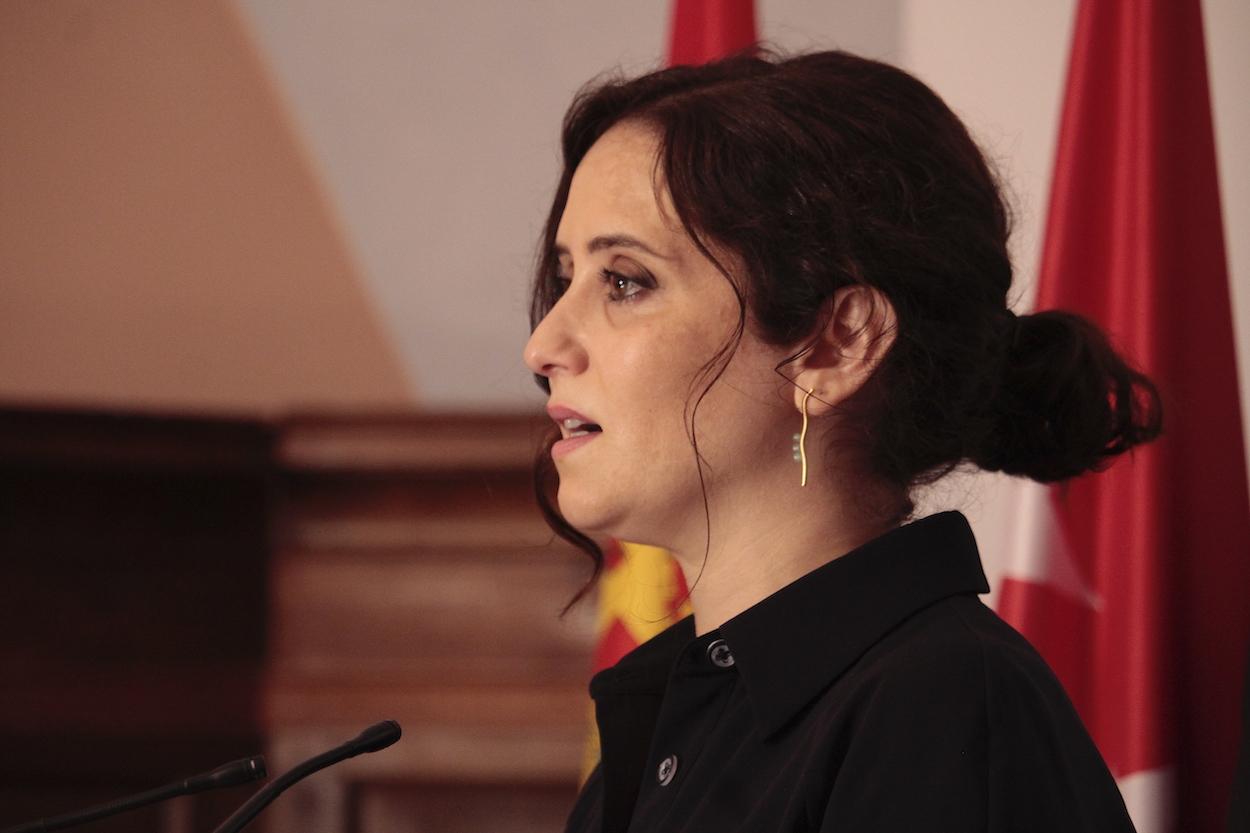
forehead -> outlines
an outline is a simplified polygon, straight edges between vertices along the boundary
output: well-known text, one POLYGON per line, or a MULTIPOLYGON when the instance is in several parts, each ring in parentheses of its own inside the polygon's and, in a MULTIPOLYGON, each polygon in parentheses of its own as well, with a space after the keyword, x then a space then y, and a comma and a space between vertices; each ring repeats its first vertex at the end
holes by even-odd
POLYGON ((595 236, 607 233, 626 233, 671 249, 686 237, 675 217, 668 195, 656 170, 658 140, 652 130, 638 123, 624 122, 613 126, 596 141, 579 164, 571 181, 569 194, 557 233, 558 243, 573 248, 595 236))

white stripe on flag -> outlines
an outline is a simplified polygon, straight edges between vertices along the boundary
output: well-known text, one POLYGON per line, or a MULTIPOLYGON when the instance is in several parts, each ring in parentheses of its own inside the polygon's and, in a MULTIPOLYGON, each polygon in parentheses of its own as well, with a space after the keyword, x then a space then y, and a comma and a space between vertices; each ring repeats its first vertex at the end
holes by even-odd
POLYGON ((1171 833, 1175 828, 1175 807, 1173 798, 1176 790, 1174 769, 1169 767, 1137 772, 1119 779, 1117 783, 1138 833, 1171 833))
POLYGON ((1002 578, 1010 578, 1047 586, 1096 610, 1101 607, 1101 599, 1080 573, 1055 518, 1049 495, 1049 486, 1029 480, 1017 479, 1012 485, 1015 489, 1014 533, 1002 578))

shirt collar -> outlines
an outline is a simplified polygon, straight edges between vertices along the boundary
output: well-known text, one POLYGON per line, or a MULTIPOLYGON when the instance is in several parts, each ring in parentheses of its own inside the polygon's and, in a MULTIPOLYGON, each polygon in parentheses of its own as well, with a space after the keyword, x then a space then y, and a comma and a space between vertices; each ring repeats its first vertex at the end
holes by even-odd
POLYGON ((965 517, 959 512, 942 512, 895 529, 822 566, 722 624, 719 630, 730 647, 764 737, 773 733, 842 674, 877 641, 911 614, 951 595, 989 592, 973 534, 965 517))
POLYGON ((670 672, 678 657, 695 637, 694 616, 687 616, 628 653, 615 664, 596 673, 590 683, 590 694, 596 700, 612 695, 651 694, 662 694, 666 687, 670 672))
MULTIPOLYGON (((841 675, 872 645, 911 614, 948 596, 989 591, 972 530, 961 512, 942 512, 896 528, 819 567, 722 624, 717 632, 728 644, 763 736, 771 735, 841 675)), ((591 693, 596 699, 609 694, 662 692, 676 659, 694 637, 693 617, 688 617, 630 653, 615 666, 599 673, 591 682, 591 693)))

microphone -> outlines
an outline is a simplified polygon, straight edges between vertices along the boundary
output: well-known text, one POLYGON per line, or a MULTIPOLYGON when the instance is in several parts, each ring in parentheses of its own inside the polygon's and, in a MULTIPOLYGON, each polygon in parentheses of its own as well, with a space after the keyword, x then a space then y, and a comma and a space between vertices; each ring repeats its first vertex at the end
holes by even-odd
POLYGON ((98 805, 79 811, 50 818, 45 818, 7 828, 0 833, 42 833, 92 821, 139 807, 176 797, 214 789, 239 785, 264 778, 267 774, 263 756, 253 756, 228 763, 208 772, 125 798, 98 805))
POLYGON ((315 756, 298 765, 263 787, 216 828, 212 833, 237 833, 281 793, 298 781, 319 770, 356 755, 377 751, 390 746, 400 739, 402 732, 398 723, 393 720, 385 720, 367 728, 356 737, 339 746, 315 756))

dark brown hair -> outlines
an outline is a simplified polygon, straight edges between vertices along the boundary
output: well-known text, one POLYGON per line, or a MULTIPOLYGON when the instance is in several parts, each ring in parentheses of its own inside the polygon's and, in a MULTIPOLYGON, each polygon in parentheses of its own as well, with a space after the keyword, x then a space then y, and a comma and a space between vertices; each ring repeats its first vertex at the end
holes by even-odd
MULTIPOLYGON (((679 219, 695 244, 720 267, 711 250, 732 251, 744 268, 737 277, 722 267, 740 302, 737 334, 703 367, 706 384, 687 415, 695 458, 703 477, 692 427, 698 404, 732 357, 750 316, 753 330, 768 344, 786 346, 810 342, 826 323, 827 301, 840 287, 857 284, 875 288, 890 301, 898 323, 894 342, 866 385, 840 409, 847 432, 864 456, 869 475, 897 489, 896 521, 914 510, 908 493, 965 463, 1049 483, 1105 467, 1112 457, 1160 434, 1162 406, 1152 382, 1121 359, 1098 328, 1075 314, 1051 310, 1017 318, 1007 306, 1012 273, 1007 246, 1011 220, 994 176, 963 124, 930 88, 896 67, 833 50, 785 58, 770 54, 741 55, 703 66, 665 69, 632 79, 614 78, 594 82, 577 96, 565 117, 562 136, 563 170, 544 232, 531 302, 531 326, 535 328, 560 297, 554 243, 574 171, 593 143, 614 124, 631 119, 652 127, 659 138, 657 172, 669 191, 679 219)), ((558 431, 539 450, 534 477, 539 504, 552 530, 590 554, 595 563, 589 589, 603 566, 598 545, 562 518, 553 498, 559 481, 549 454, 558 431)))

